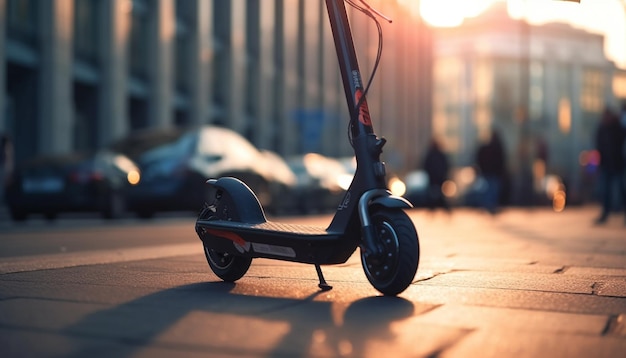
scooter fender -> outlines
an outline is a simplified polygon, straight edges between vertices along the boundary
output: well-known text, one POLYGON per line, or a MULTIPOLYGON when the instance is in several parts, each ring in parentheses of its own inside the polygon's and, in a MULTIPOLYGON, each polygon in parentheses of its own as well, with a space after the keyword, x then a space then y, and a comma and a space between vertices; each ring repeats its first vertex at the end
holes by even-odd
POLYGON ((388 190, 379 189, 375 189, 366 192, 362 195, 359 201, 359 213, 362 229, 363 242, 368 254, 378 255, 379 251, 375 241, 375 234, 371 222, 369 212, 369 207, 382 206, 392 208, 413 208, 412 204, 404 198, 392 195, 388 190))
POLYGON ((390 208, 404 208, 408 209, 413 208, 413 205, 406 199, 402 197, 397 196, 391 195, 386 196, 382 196, 372 200, 369 205, 370 207, 374 206, 379 205, 390 208))
POLYGON ((216 188, 218 192, 218 195, 227 195, 232 204, 236 209, 237 218, 234 218, 238 221, 253 224, 266 222, 267 220, 262 207, 258 199, 254 193, 245 183, 238 179, 233 177, 224 177, 217 179, 211 179, 207 180, 207 184, 216 188))

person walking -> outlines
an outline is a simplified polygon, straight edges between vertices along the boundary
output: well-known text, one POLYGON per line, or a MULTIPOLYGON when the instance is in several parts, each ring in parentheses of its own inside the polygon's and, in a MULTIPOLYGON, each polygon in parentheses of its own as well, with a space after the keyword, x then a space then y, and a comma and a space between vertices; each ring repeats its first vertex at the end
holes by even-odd
POLYGON ((13 164, 13 148, 12 143, 8 135, 2 134, 0 137, 0 205, 4 205, 5 201, 5 193, 9 178, 12 174, 13 164))
POLYGON ((500 202, 503 186, 506 176, 506 159, 504 147, 499 134, 496 130, 493 130, 489 141, 478 148, 476 155, 476 161, 478 169, 480 173, 487 183, 487 187, 483 197, 483 207, 492 214, 497 213, 498 207, 500 202))
POLYGON ((626 130, 620 123, 619 117, 608 108, 605 108, 602 115, 596 132, 595 141, 596 148, 600 155, 600 182, 602 191, 601 200, 602 207, 600 216, 595 221, 596 224, 602 224, 606 222, 613 208, 614 194, 617 194, 620 201, 622 210, 625 212, 625 225, 626 223, 626 190, 624 182, 624 170, 626 166, 623 152, 626 135, 626 130))
POLYGON ((432 139, 432 140, 423 161, 423 168, 427 174, 428 178, 428 207, 432 210, 440 207, 449 212, 451 209, 442 189, 445 182, 448 178, 449 168, 449 162, 447 157, 443 151, 440 144, 436 139, 432 139))

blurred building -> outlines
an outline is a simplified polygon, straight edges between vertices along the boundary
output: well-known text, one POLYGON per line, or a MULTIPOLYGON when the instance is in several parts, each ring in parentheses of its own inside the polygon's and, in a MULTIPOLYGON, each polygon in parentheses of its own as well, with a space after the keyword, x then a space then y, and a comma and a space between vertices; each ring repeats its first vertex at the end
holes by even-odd
POLYGON ((456 28, 438 30, 436 34, 435 67, 435 84, 433 118, 434 133, 444 139, 456 165, 461 166, 473 165, 477 145, 495 128, 501 132, 507 148, 508 160, 518 200, 533 197, 527 191, 539 173, 560 175, 568 186, 574 198, 584 191, 579 160, 581 153, 594 147, 593 139, 601 112, 607 104, 618 110, 618 96, 626 97, 623 73, 604 54, 602 36, 559 23, 536 26, 509 17, 505 3, 496 3, 488 11, 456 28), (528 189, 524 183, 532 183, 528 189))
MULTIPOLYGON (((15 140, 15 150, 18 161, 44 153, 61 153, 99 148, 136 130, 155 127, 190 126, 211 123, 227 126, 244 135, 260 148, 273 150, 284 155, 315 151, 332 156, 351 155, 347 139, 347 111, 324 1, 292 0, 0 0, 0 131, 8 132, 15 140)), ((383 24, 385 45, 381 66, 368 99, 377 130, 390 140, 386 153, 399 171, 413 166, 430 135, 431 105, 430 97, 432 44, 429 29, 393 1, 376 0, 369 3, 394 19, 394 25, 383 24)), ((363 78, 367 80, 374 63, 378 38, 375 25, 365 17, 350 10, 363 78)))

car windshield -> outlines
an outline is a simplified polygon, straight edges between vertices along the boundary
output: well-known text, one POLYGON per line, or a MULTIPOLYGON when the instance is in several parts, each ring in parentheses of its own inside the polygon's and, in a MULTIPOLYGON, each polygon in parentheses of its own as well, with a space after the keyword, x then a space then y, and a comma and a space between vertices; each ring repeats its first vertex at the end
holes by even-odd
POLYGON ((220 155, 238 158, 248 160, 254 160, 258 153, 257 149, 245 139, 235 132, 224 128, 214 127, 204 128, 199 132, 199 136, 197 146, 198 153, 204 155, 220 155))
POLYGON ((172 144, 178 141, 185 133, 179 130, 174 129, 172 130, 154 130, 134 133, 130 136, 119 141, 113 144, 110 149, 114 152, 122 153, 134 160, 137 160, 146 153, 154 149, 172 144))
POLYGON ((196 137, 192 132, 181 137, 174 142, 160 145, 145 151, 137 158, 140 164, 146 165, 156 161, 162 161, 163 159, 178 160, 182 160, 187 157, 188 157, 194 152, 197 142, 196 137))

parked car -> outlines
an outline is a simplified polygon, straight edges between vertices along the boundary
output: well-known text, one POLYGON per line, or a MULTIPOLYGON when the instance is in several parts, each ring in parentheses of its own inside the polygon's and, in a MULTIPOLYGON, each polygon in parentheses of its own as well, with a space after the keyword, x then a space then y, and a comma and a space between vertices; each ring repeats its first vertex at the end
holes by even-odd
POLYGON ((407 199, 415 207, 427 207, 429 199, 428 196, 428 182, 429 182, 427 173, 423 170, 416 170, 408 173, 404 178, 404 182, 406 189, 403 197, 407 199))
POLYGON ((293 214, 298 212, 297 196, 295 194, 295 190, 297 182, 296 176, 287 163, 281 156, 274 152, 262 149, 261 154, 263 158, 263 165, 265 172, 270 184, 270 192, 272 196, 272 204, 270 207, 271 213, 285 215, 293 214))
POLYGON ((343 161, 316 153, 308 153, 301 156, 296 156, 288 159, 287 162, 297 178, 295 189, 299 205, 298 210, 302 213, 328 212, 336 209, 349 185, 354 174, 343 161))
POLYGON ((198 211, 210 196, 209 188, 206 184, 206 179, 227 176, 235 177, 246 183, 255 193, 266 210, 271 211, 275 208, 277 193, 272 191, 279 185, 274 185, 278 179, 267 168, 267 157, 263 155, 246 139, 230 129, 209 125, 187 130, 178 129, 150 130, 136 133, 114 144, 112 148, 127 155, 137 163, 141 172, 141 181, 128 191, 128 209, 135 212, 141 217, 146 218, 152 217, 155 213, 165 211, 198 211))
POLYGON ((12 218, 17 221, 23 221, 31 214, 42 214, 49 219, 54 219, 62 212, 98 212, 105 218, 117 218, 123 215, 125 208, 125 194, 129 187, 139 179, 139 169, 129 158, 119 153, 104 150, 93 153, 75 153, 64 155, 38 157, 26 162, 18 167, 11 177, 6 190, 7 205, 12 218))

